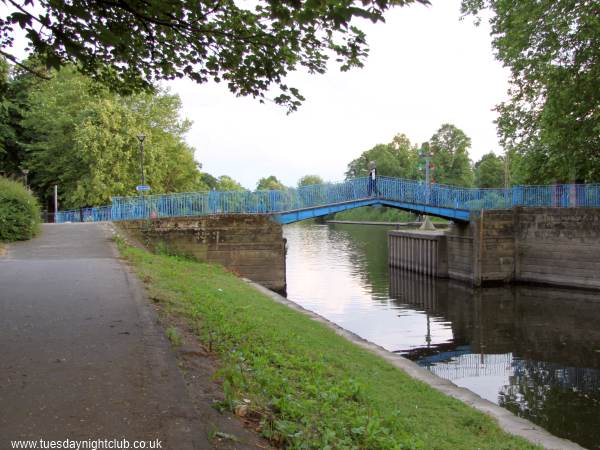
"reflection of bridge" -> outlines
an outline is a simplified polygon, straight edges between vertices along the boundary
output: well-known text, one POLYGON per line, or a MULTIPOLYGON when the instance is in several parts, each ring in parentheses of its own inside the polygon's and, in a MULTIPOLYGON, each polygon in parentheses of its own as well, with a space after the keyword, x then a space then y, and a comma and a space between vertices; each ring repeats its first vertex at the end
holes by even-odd
POLYGON ((240 191, 220 192, 216 191, 112 198, 112 205, 70 211, 58 212, 56 222, 75 221, 129 220, 150 218, 200 216, 219 214, 260 214, 274 216, 278 222, 285 224, 364 206, 383 205, 417 213, 441 217, 460 222, 469 222, 471 211, 509 208, 516 206, 540 206, 553 207, 586 206, 600 207, 600 185, 517 186, 505 189, 462 188, 436 184, 427 187, 424 182, 385 177, 378 177, 375 189, 369 186, 369 178, 363 177, 342 182, 308 186, 280 191, 240 191))
POLYGON ((512 375, 513 356, 511 353, 499 354, 483 354, 472 353, 453 356, 445 360, 431 361, 425 358, 416 362, 420 365, 426 367, 432 372, 443 379, 454 380, 465 378, 488 376, 493 376, 512 375))

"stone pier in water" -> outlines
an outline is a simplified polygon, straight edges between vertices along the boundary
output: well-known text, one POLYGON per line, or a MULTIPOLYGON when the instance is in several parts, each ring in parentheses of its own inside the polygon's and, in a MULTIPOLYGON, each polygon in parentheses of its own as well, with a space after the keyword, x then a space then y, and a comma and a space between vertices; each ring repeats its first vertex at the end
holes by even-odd
POLYGON ((600 289, 600 210, 589 208, 530 208, 516 207, 510 210, 487 210, 474 214, 468 224, 453 223, 446 232, 402 231, 390 231, 388 237, 390 266, 435 276, 461 280, 476 286, 501 282, 529 282, 587 288, 600 289))

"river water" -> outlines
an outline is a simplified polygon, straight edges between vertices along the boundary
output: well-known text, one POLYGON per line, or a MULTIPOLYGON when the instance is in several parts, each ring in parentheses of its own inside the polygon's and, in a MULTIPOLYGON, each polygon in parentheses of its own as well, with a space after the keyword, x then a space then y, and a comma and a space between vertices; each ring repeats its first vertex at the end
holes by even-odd
POLYGON ((386 228, 382 226, 298 223, 284 226, 284 235, 288 242, 287 265, 288 298, 368 340, 411 359, 434 373, 540 425, 555 435, 572 440, 587 448, 600 449, 600 294, 596 292, 533 286, 494 287, 476 290, 458 282, 428 278, 412 273, 388 268, 386 228))

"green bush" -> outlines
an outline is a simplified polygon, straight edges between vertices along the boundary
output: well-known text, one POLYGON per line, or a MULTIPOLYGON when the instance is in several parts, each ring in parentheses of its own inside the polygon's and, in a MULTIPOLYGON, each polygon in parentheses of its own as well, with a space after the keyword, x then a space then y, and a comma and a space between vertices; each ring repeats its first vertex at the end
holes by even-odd
POLYGON ((32 238, 38 231, 40 220, 40 209, 37 200, 25 188, 22 184, 0 177, 0 241, 7 241, 24 240, 32 238))

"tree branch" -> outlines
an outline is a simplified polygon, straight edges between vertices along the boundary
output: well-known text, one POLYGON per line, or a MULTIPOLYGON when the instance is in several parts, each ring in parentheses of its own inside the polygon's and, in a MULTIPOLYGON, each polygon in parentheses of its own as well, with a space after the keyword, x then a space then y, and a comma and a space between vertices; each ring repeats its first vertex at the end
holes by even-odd
POLYGON ((45 74, 25 65, 19 62, 17 58, 14 56, 2 50, 0 50, 0 54, 18 66, 30 73, 36 76, 45 80, 49 80, 52 78, 45 74))

